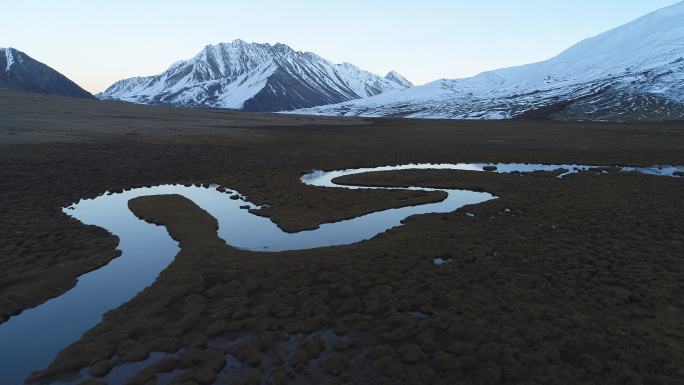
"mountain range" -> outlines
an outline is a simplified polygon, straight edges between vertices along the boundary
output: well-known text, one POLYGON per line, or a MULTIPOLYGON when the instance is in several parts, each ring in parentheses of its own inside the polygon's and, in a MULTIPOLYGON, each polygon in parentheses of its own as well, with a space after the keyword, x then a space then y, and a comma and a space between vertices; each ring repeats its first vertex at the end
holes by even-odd
POLYGON ((83 89, 63 75, 50 67, 33 59, 24 53, 15 49, 11 48, 0 48, 0 88, 44 94, 75 97, 82 98, 95 99, 93 95, 83 89))
POLYGON ((648 14, 629 23, 578 43, 552 59, 537 63, 485 72, 471 78, 453 80, 443 79, 401 91, 389 91, 377 96, 331 105, 293 111, 297 114, 332 115, 378 117, 383 116, 419 118, 472 119, 509 119, 513 118, 575 120, 635 121, 679 120, 684 116, 684 1, 648 14))
POLYGON ((219 108, 266 112, 284 111, 348 101, 377 95, 390 90, 399 90, 412 87, 411 83, 393 70, 384 78, 347 63, 334 64, 313 53, 295 51, 285 44, 267 44, 247 43, 241 40, 207 46, 198 54, 190 60, 176 62, 160 75, 125 79, 117 82, 102 93, 95 95, 102 100, 113 100, 147 104, 158 104, 187 107, 219 108))
MULTIPOLYGON (((681 120, 684 116, 684 1, 641 17, 629 23, 580 42, 551 59, 536 63, 484 72, 474 77, 461 79, 442 79, 417 87, 393 70, 383 78, 348 63, 335 64, 313 53, 296 51, 284 44, 252 44, 239 40, 207 46, 193 58, 176 62, 159 75, 120 80, 95 97, 101 100, 176 106, 317 115, 454 119, 529 119, 631 121, 681 120)), ((93 96, 53 69, 12 48, 0 48, 0 88, 85 98, 93 96)))

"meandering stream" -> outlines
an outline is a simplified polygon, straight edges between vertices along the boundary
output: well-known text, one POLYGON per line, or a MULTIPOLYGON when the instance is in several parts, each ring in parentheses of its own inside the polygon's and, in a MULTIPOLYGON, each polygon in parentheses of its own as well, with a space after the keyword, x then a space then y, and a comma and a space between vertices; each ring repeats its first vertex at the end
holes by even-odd
MULTIPOLYGON (((139 196, 165 194, 180 194, 193 201, 219 221, 218 235, 231 246, 252 251, 272 252, 351 244, 370 238, 400 224, 401 220, 411 215, 438 212, 451 212, 465 205, 479 203, 495 198, 491 194, 460 190, 445 190, 449 196, 442 202, 386 210, 339 222, 320 225, 319 229, 291 234, 284 232, 268 219, 251 214, 240 206, 257 207, 243 199, 233 200, 228 197, 236 192, 217 191, 216 186, 204 187, 188 187, 177 185, 164 185, 148 188, 135 189, 117 194, 108 193, 91 200, 82 200, 64 209, 65 213, 87 224, 99 226, 120 237, 119 249, 123 254, 100 269, 80 276, 75 287, 66 293, 35 308, 27 310, 0 325, 0 377, 4 385, 20 384, 31 372, 45 368, 63 348, 101 321, 102 314, 123 304, 152 283, 163 269, 171 263, 179 250, 178 245, 168 234, 165 228, 145 222, 134 216, 127 206, 129 200, 139 196)), ((327 172, 315 171, 302 177, 302 182, 314 186, 351 188, 352 189, 370 187, 336 185, 331 181, 336 177, 364 172, 409 169, 447 169, 481 171, 486 164, 418 164, 327 172)), ((590 166, 570 165, 497 164, 497 172, 569 169, 564 175, 586 169, 590 166)), ((672 176, 675 171, 684 172, 684 167, 653 167, 649 168, 622 168, 622 171, 637 171, 649 174, 672 176)), ((410 189, 434 191, 426 188, 414 187, 410 189)))

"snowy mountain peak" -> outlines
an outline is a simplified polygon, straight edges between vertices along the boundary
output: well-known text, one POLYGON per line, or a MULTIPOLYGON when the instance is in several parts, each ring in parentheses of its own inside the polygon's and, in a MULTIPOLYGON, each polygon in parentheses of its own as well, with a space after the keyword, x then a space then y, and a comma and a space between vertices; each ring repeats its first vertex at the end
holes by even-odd
POLYGON ((296 53, 295 52, 292 48, 287 45, 279 43, 276 43, 273 47, 274 51, 286 54, 296 53))
POLYGON ((406 88, 414 87, 413 86, 413 84, 398 73, 396 71, 392 70, 385 77, 385 78, 402 86, 406 88))
POLYGON ((407 88, 403 84, 380 77, 348 63, 334 64, 312 53, 296 51, 284 44, 278 43, 272 46, 268 44, 248 43, 238 39, 232 42, 205 46, 203 50, 191 59, 174 63, 164 73, 154 76, 125 79, 115 83, 97 97, 104 100, 118 100, 146 104, 162 104, 178 106, 240 109, 254 111, 283 111, 347 101, 376 95, 389 90, 397 90, 407 88))

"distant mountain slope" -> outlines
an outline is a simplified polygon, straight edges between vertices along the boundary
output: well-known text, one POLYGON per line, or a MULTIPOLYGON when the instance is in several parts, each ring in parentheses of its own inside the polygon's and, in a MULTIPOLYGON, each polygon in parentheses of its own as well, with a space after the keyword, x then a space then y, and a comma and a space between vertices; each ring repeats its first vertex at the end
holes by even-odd
POLYGON ((503 119, 514 118, 580 120, 672 120, 684 118, 684 1, 649 14, 622 26, 576 44, 552 59, 542 62, 482 73, 472 78, 451 80, 443 79, 421 86, 386 93, 365 99, 297 111, 293 113, 358 116, 392 116, 416 118, 477 119, 503 119))
POLYGON ((155 76, 131 78, 119 81, 97 96, 103 100, 118 100, 144 104, 160 104, 189 107, 225 108, 268 112, 283 111, 347 101, 376 95, 389 90, 399 90, 410 86, 410 82, 397 74, 391 78, 384 78, 358 68, 348 63, 334 64, 312 53, 295 51, 283 44, 249 44, 239 40, 207 46, 191 60, 175 62, 167 71, 155 76))
POLYGON ((95 99, 95 97, 61 74, 48 66, 33 59, 24 53, 15 49, 11 48, 0 48, 0 88, 53 95, 74 97, 91 99, 95 99))

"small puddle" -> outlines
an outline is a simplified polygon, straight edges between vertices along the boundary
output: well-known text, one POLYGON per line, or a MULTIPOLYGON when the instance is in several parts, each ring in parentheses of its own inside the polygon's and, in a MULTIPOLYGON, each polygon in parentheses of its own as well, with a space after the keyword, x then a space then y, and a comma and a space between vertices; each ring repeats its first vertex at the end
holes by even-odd
POLYGON ((445 259, 439 258, 435 258, 433 261, 434 264, 439 265, 444 264, 442 263, 452 262, 453 259, 443 260, 445 259))
POLYGON ((420 318, 429 318, 429 315, 423 313, 418 311, 417 311, 409 313, 412 315, 410 316, 412 316, 420 318))
MULTIPOLYGON (((80 276, 75 287, 59 297, 50 300, 35 308, 27 310, 0 325, 0 371, 3 385, 21 384, 30 373, 47 367, 59 351, 101 321, 102 314, 123 304, 152 283, 163 269, 171 263, 180 249, 164 227, 145 222, 134 216, 127 206, 129 200, 138 196, 168 194, 180 194, 193 201, 219 221, 218 235, 233 247, 253 251, 272 252, 351 244, 368 239, 393 227, 400 226, 403 219, 415 214, 451 212, 465 205, 479 203, 496 198, 489 194, 460 190, 445 190, 449 196, 442 202, 386 210, 339 222, 320 225, 319 229, 291 234, 283 232, 269 219, 251 214, 245 208, 258 208, 233 191, 218 192, 216 188, 188 187, 177 185, 165 185, 136 189, 117 194, 106 194, 91 200, 82 200, 62 211, 86 224, 102 227, 121 239, 118 248, 123 254, 100 269, 80 276)), ((406 165, 326 172, 318 171, 302 176, 302 182, 314 186, 360 189, 381 187, 343 186, 332 183, 335 177, 366 172, 417 169, 443 169, 481 171, 485 167, 498 173, 544 171, 552 171, 562 168, 569 170, 558 177, 595 167, 576 165, 483 164, 410 164, 406 165)), ((674 172, 684 172, 684 167, 653 167, 649 168, 622 168, 621 171, 636 171, 648 174, 672 176, 674 172)), ((407 189, 431 191, 436 189, 413 187, 407 189)), ((434 260, 436 264, 450 262, 434 260)))

